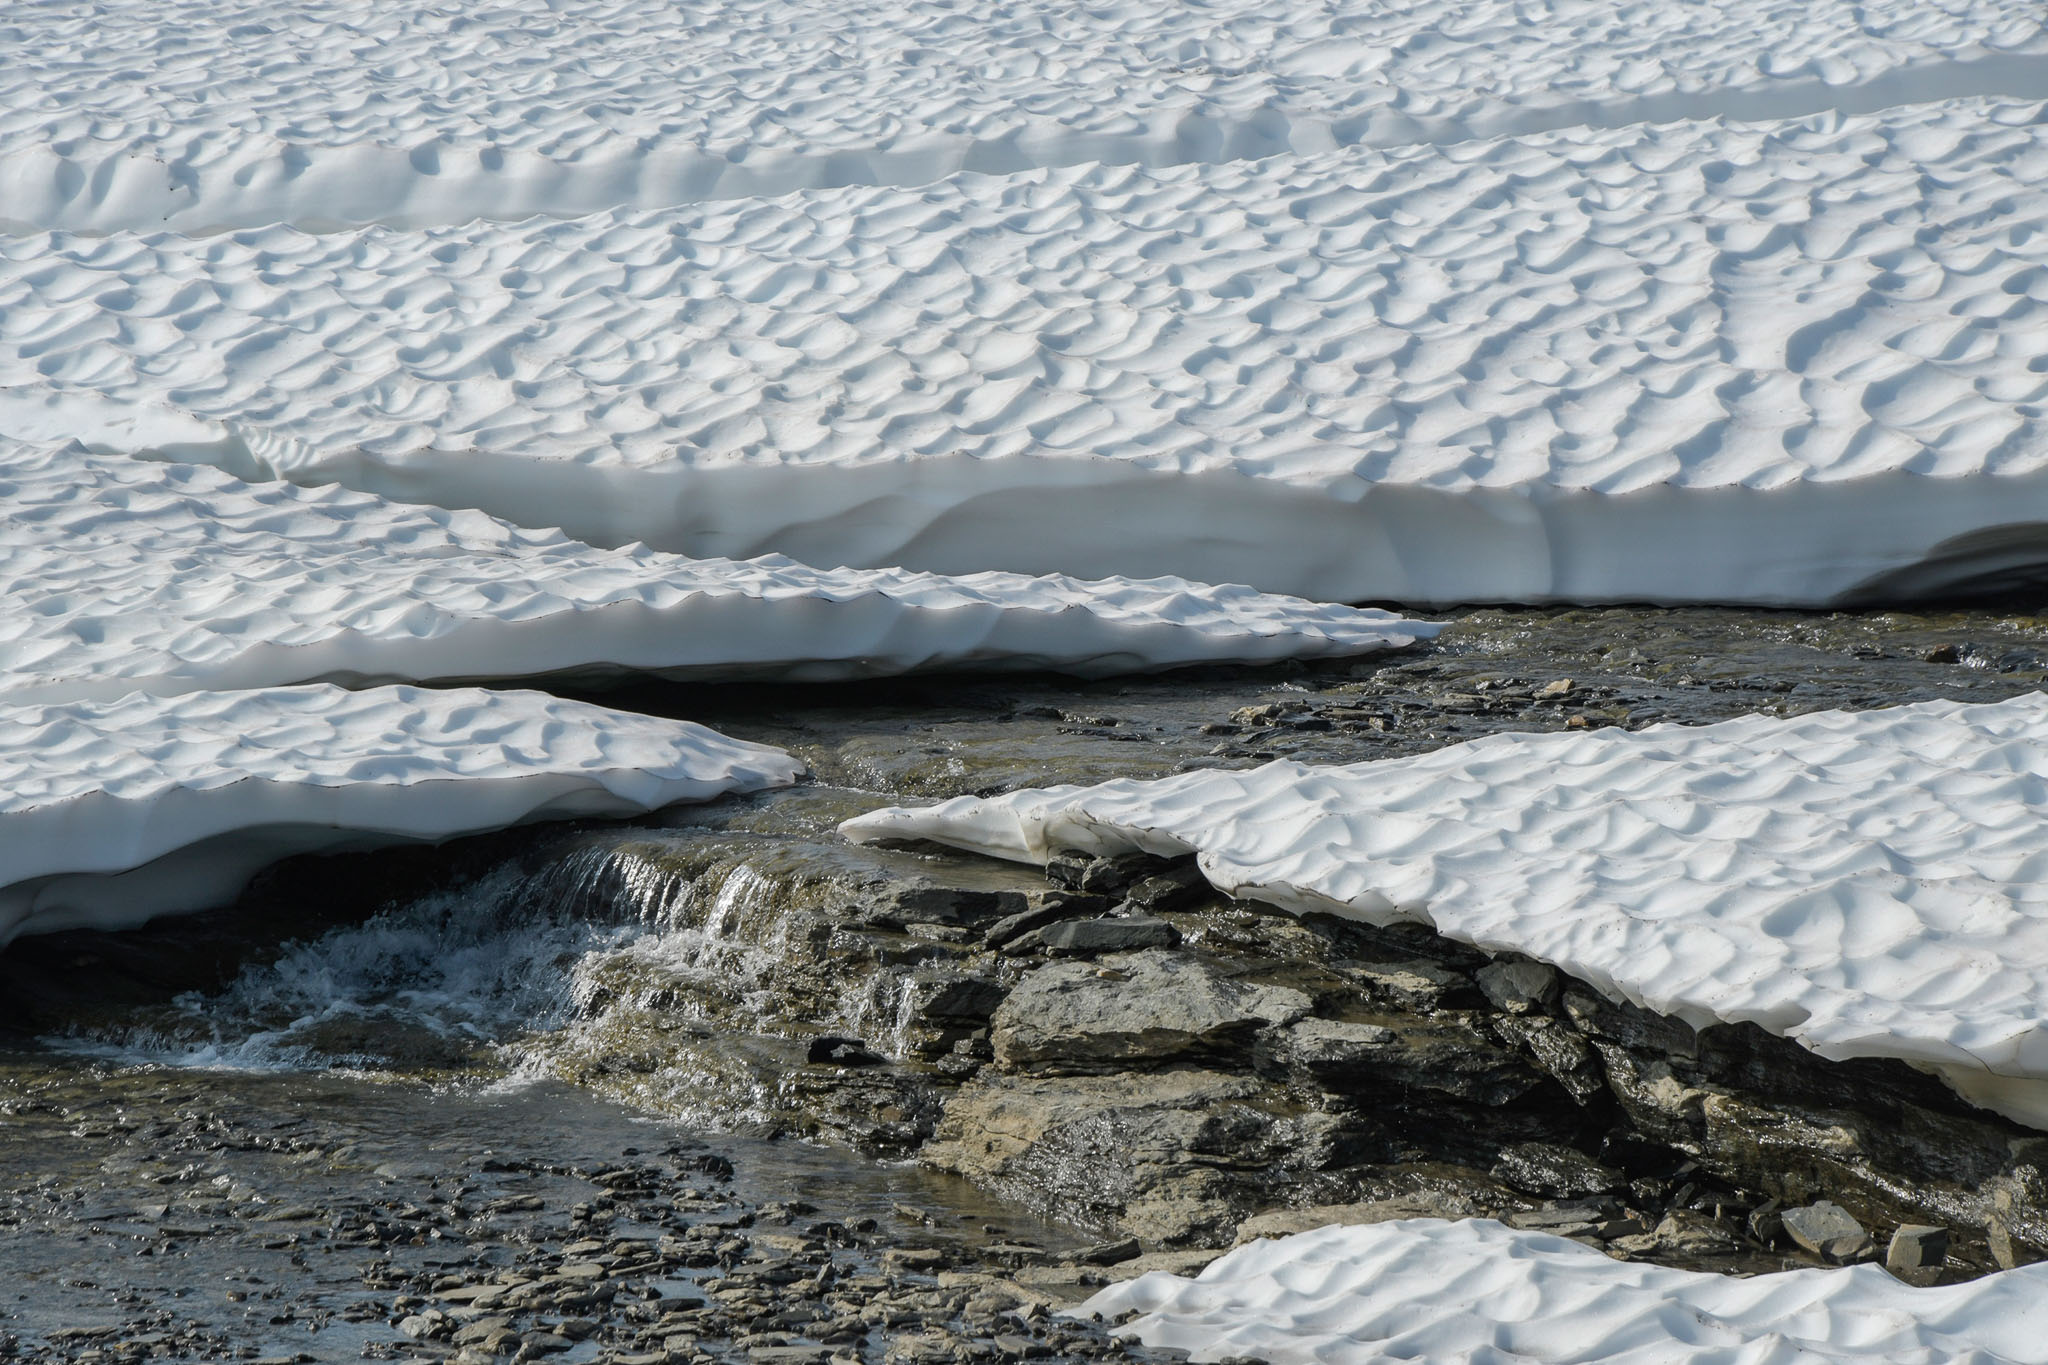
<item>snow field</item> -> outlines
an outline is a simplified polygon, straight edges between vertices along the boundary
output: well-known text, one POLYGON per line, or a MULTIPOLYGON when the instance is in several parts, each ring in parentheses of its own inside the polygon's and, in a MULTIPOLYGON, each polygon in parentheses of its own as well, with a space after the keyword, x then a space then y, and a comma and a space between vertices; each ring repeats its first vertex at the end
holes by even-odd
POLYGON ((739 559, 776 551, 810 564, 1194 578, 1336 601, 1643 600, 1809 604, 1934 592, 2035 568, 2048 551, 2048 385, 2033 338, 2048 324, 2048 137, 2042 104, 1965 98, 1858 117, 1755 124, 1685 123, 1153 170, 1097 167, 529 223, 312 234, 279 225, 218 236, 36 234, 0 240, 0 435, 78 434, 100 449, 212 461, 246 477, 341 483, 406 501, 470 507, 592 541, 739 559))
POLYGON ((1108 1316, 1140 1312, 1125 1330, 1149 1346, 1189 1350, 1197 1362, 1247 1356, 1280 1365, 1376 1365, 1389 1361, 1423 1360, 1444 1365, 1722 1365, 1735 1362, 1810 1365, 2035 1365, 2048 1360, 2048 1266, 2033 1265, 1945 1288, 1909 1288, 1875 1266, 1801 1270, 1743 1278, 1616 1261, 1580 1243, 1487 1221, 1410 1220, 1366 1226, 1337 1226, 1239 1247, 1189 1280, 1158 1271, 1105 1289, 1078 1310, 1108 1316))
POLYGON ((1692 1023, 1747 1022, 1795 1040, 1824 1057, 1894 1057, 1935 1072, 1969 1100, 2040 1128, 2048 1121, 2048 696, 2036 693, 1993 705, 1934 702, 1860 713, 1826 712, 1789 719, 1755 716, 1709 726, 1487 737, 1416 757, 1328 768, 1281 761, 1242 771, 1197 771, 1155 781, 1041 789, 863 814, 840 827, 853 840, 926 839, 1010 860, 1043 862, 1057 847, 1195 855, 1215 887, 1299 913, 1321 911, 1378 923, 1411 920, 1486 950, 1527 953, 1606 993, 1692 1023))
POLYGON ((1163 668, 1181 664, 1353 654, 1406 645, 1436 629, 1401 617, 1170 580, 1098 582, 992 574, 957 580, 890 570, 817 570, 777 556, 748 562, 693 560, 634 547, 606 551, 470 513, 399 504, 338 489, 246 484, 217 470, 91 455, 78 449, 0 445, 0 701, 108 700, 138 690, 161 694, 333 681, 350 684, 641 672, 674 677, 836 679, 945 667, 1048 668, 1088 674, 1163 668))
POLYGON ((789 785, 803 766, 780 750, 727 738, 700 726, 625 713, 532 692, 314 686, 44 705, 0 705, 0 944, 23 932, 128 927, 164 911, 200 908, 230 901, 257 869, 293 853, 452 837, 539 819, 634 814, 673 803, 789 785))
POLYGON ((106 231, 163 227, 201 233, 282 221, 317 230, 378 219, 404 226, 672 204, 861 183, 920 184, 960 170, 999 172, 1094 161, 1167 164, 1702 117, 1780 117, 1978 94, 2047 94, 2048 21, 2035 9, 1994 0, 1840 0, 1624 3, 1607 0, 1435 0, 1380 6, 1237 0, 1194 6, 1030 0, 970 13, 938 0, 745 0, 687 8, 648 0, 557 0, 543 7, 484 0, 455 9, 265 0, 80 0, 12 8, 0 27, 11 60, 0 90, 0 225, 106 231))

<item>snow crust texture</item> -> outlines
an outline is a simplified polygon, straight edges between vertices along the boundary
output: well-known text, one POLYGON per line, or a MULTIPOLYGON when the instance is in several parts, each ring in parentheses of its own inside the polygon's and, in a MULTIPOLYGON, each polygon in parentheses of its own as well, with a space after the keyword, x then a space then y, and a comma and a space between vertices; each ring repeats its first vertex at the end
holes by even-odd
POLYGON ((1281 1365, 1364 1365, 1413 1360, 1440 1365, 1707 1365, 1725 1362, 1866 1362, 1870 1365, 2035 1365, 2048 1359, 2043 1333, 2048 1266, 2029 1266, 1944 1288, 1908 1288, 1874 1265, 1791 1271, 1745 1278, 1620 1262, 1577 1242, 1486 1221, 1412 1221, 1330 1228, 1240 1246, 1191 1280, 1157 1272, 1105 1289, 1079 1310, 1106 1315, 1142 1312, 1125 1330, 1150 1346, 1189 1350, 1197 1362, 1250 1357, 1281 1365))
POLYGON ((284 855, 320 849, 446 838, 549 817, 632 814, 669 804, 790 784, 803 766, 780 750, 734 740, 696 725, 624 713, 535 693, 383 688, 357 692, 317 686, 0 708, 0 944, 20 933, 76 927, 121 928, 163 911, 189 909, 230 900, 254 871, 284 855))
POLYGON ((2036 8, 1997 0, 1620 4, 1612 0, 1429 0, 1398 6, 1328 6, 1305 0, 1227 0, 1201 7, 1032 0, 967 13, 939 0, 738 0, 709 7, 612 0, 426 8, 354 0, 88 1, 12 7, 0 32, 13 61, 0 77, 0 215, 19 224, 101 230, 162 225, 192 232, 286 220, 317 227, 380 219, 408 225, 772 193, 819 185, 922 182, 959 169, 997 171, 1098 160, 1159 164, 1488 136, 1543 127, 1712 116, 1769 117, 1970 93, 2038 93, 2048 25, 2036 8))
POLYGON ((1245 771, 1199 771, 1154 781, 1052 788, 869 813, 841 826, 855 840, 928 839, 1001 857, 1042 862, 1057 847, 1196 854, 1216 887, 1301 913, 1323 911, 1380 923, 1412 919, 1487 950, 1524 952, 1606 992, 1693 1023, 1750 1022, 1829 1057, 1890 1056, 1935 1069, 1968 1098, 2040 1127, 2048 1123, 2048 695, 1986 705, 1935 702, 1869 712, 1745 718, 1708 727, 1488 737, 1418 757, 1327 768, 1282 761, 1245 771))
POLYGON ((2039 103, 1964 99, 1858 117, 1743 125, 1688 123, 1156 170, 1098 167, 565 220, 312 235, 281 225, 212 237, 47 233, 0 240, 0 434, 84 433, 92 443, 492 513, 593 541, 739 558, 777 550, 809 563, 1193 577, 1333 600, 1610 599, 1824 603, 1899 573, 1891 595, 1951 588, 2014 547, 1955 543, 1993 526, 2048 523, 2048 377, 2035 362, 2048 315, 2048 126, 2039 103))
POLYGON ((0 701, 50 701, 302 683, 494 679, 631 670, 683 677, 828 679, 944 667, 1056 668, 1086 674, 1230 661, 1360 653, 1412 643, 1436 628, 1390 615, 1167 580, 1098 583, 992 574, 957 580, 892 570, 818 570, 781 558, 698 561, 636 548, 607 551, 471 513, 400 504, 339 489, 245 484, 215 469, 139 462, 66 449, 0 446, 0 701))

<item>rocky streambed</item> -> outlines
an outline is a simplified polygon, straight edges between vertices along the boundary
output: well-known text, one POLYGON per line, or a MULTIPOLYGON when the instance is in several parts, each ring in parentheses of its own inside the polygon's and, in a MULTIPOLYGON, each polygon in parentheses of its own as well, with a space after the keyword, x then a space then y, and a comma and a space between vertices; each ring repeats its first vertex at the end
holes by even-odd
POLYGON ((527 830, 443 847, 283 864, 236 907, 131 933, 22 940, 0 960, 0 1020, 9 1029, 0 1256, 19 1288, 0 1304, 0 1349, 43 1359, 489 1357, 686 1361, 1083 1358, 1124 1349, 1055 1312, 1113 1276, 1196 1266, 1236 1240, 1330 1222, 1479 1213, 1588 1240, 1615 1256, 1739 1272, 1876 1258, 1912 1282, 1952 1280, 2048 1253, 2048 1138, 1971 1108, 1932 1079, 1892 1063, 1828 1063, 1751 1028, 1694 1029, 1602 998, 1537 963, 1490 959, 1422 932, 1295 917, 1214 895, 1187 864, 1063 857, 1045 874, 923 848, 851 848, 831 833, 845 816, 901 800, 1293 757, 1336 762, 1416 752, 1500 729, 1594 728, 1954 697, 1988 701, 2042 685, 2048 631, 2030 615, 1983 611, 1917 615, 1604 610, 1467 612, 1432 646, 1362 664, 1111 681, 947 679, 854 689, 634 689, 605 698, 793 748, 813 766, 813 785, 626 825, 527 830))

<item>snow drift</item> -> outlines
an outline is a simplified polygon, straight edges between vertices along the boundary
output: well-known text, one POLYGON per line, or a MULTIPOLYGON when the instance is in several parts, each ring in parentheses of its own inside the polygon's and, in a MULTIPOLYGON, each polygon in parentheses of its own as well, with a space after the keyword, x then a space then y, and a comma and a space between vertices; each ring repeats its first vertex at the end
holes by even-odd
POLYGON ((2048 291, 2048 130, 2039 103, 1962 99, 1858 117, 1756 124, 1686 123, 1149 170, 1096 167, 569 219, 316 235, 277 225, 220 236, 34 234, 0 242, 0 435, 77 431, 98 448, 212 461, 246 477, 344 484, 397 499, 482 510, 591 541, 742 558, 773 551, 813 564, 1193 578, 1339 601, 1632 600, 1811 604, 2048 578, 2048 379, 2036 367, 2048 291))
POLYGON ((1865 1362, 1869 1365, 2036 1365, 2048 1359, 2041 1328, 2048 1266, 2030 1266, 1947 1287, 1909 1289, 1876 1266, 1798 1270, 1746 1278, 1620 1262, 1575 1241, 1487 1222, 1408 1221, 1328 1228, 1239 1247, 1189 1280, 1158 1272, 1104 1289, 1079 1310, 1106 1315, 1142 1313, 1124 1330, 1147 1345, 1189 1351, 1197 1362, 1250 1357, 1280 1365, 1373 1365, 1390 1360, 1425 1360, 1437 1365, 1480 1365, 1509 1360, 1537 1365, 1703 1365, 1732 1361, 1865 1362))
POLYGON ((1046 668, 1093 675, 1188 664, 1356 654, 1408 644, 1436 627, 1392 616, 1171 580, 1094 582, 991 574, 955 579, 891 570, 816 570, 786 559, 694 560, 635 547, 608 551, 468 513, 399 504, 341 490, 246 484, 216 470, 89 455, 79 449, 0 444, 0 701, 53 701, 328 681, 361 683, 645 672, 671 677, 829 679, 937 668, 1046 668))
POLYGON ((360 692, 315 686, 165 698, 135 695, 114 702, 0 707, 0 945, 19 934, 80 927, 122 928, 165 912, 200 909, 229 901, 261 866, 294 853, 446 838, 540 819, 639 813, 670 804, 790 784, 803 766, 780 750, 731 739, 696 725, 629 714, 534 693, 384 688, 360 692))
POLYGON ((1789 719, 1756 716, 1709 726, 1483 738, 1412 758, 1322 768, 1283 760, 1245 771, 1199 771, 1163 779, 1044 789, 873 812, 841 826, 854 840, 927 839, 995 856, 1041 862, 1056 848, 1199 855, 1201 870, 1216 887, 1300 913, 1320 911, 1376 922, 1416 921, 1487 950, 1528 953, 1603 991, 1694 1024, 1747 1021, 1829 1057, 1889 1056, 1935 1071, 1972 1102, 2048 1128, 2048 697, 2037 693, 1991 705, 1936 702, 1861 713, 1828 712, 1789 719))

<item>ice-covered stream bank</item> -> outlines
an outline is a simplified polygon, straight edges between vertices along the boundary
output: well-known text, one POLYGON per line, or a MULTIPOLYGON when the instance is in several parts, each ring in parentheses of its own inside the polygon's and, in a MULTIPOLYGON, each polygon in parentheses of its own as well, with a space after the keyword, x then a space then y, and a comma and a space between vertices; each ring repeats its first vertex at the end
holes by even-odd
MULTIPOLYGON (((1155 887, 1145 916, 1110 915, 1127 892, 1054 889, 1031 869, 841 844, 837 820, 897 800, 1292 758, 1315 763, 1412 754, 1501 729, 1570 729, 2025 693, 2048 679, 2048 630, 2026 615, 1860 616, 1615 610, 1465 613, 1428 649, 1363 663, 1099 682, 933 679, 890 688, 683 689, 651 684, 608 700, 694 716, 732 735, 785 748, 817 773, 817 784, 615 827, 516 832, 449 847, 295 863, 261 882, 241 909, 117 934, 23 938, 0 957, 0 1007, 26 1051, 10 1095, 103 1089, 126 1123, 157 1111, 128 1096, 145 1080, 185 1099, 123 1136, 94 1110, 47 1117, 91 1171, 177 1116, 304 1084, 413 1106, 432 1093, 521 1095, 544 1147, 549 1113, 614 1102, 684 1133, 781 1132, 964 1176, 1002 1211, 966 1223, 968 1248, 909 1275, 972 1270, 1064 1303, 1133 1268, 1193 1269, 1248 1225, 1279 1231, 1315 1218, 1490 1214, 1596 1241, 1628 1259, 1752 1271, 1812 1260, 1769 1219, 1823 1197, 1851 1210, 1879 1246, 1900 1222, 1938 1223, 1951 1230, 1950 1278, 2048 1251, 2037 1136, 1971 1112, 1930 1079, 1868 1063, 1827 1063, 1756 1032, 1693 1031, 1641 1011, 1566 1011, 1571 984, 1537 982, 1532 1005, 1488 995, 1478 959, 1424 933, 1373 937, 1155 887), (1080 1220, 1059 1237, 1025 1221, 1034 1209, 1080 1220)), ((560 1273, 557 1262, 498 1261, 508 1233, 427 1201, 433 1187, 392 1186, 316 1206, 345 1221, 213 1219, 267 1258, 252 1303, 371 1304, 350 1331, 398 1344, 398 1320, 460 1305, 433 1297, 436 1282, 560 1273), (405 1205, 449 1219, 412 1256, 490 1264, 407 1269, 425 1281, 321 1299, 325 1265, 358 1275, 356 1204, 389 1230, 405 1205)), ((0 1322, 38 1346, 60 1312, 98 1323, 105 1295, 61 1283, 99 1251, 80 1250, 64 1272, 38 1271, 37 1315, 0 1322)), ((122 1247, 149 1248, 167 1287, 224 1243, 135 1226, 122 1247)), ((107 1198, 41 1201, 33 1222, 87 1245, 107 1198)), ((622 1354, 660 1323, 628 1320, 623 1296, 593 1319, 622 1354)), ((563 1232, 536 1245, 561 1260, 588 1191, 550 1207, 563 1232)), ((257 1129, 211 1133, 199 1185, 257 1129)), ((878 1245, 921 1250, 933 1229, 883 1220, 878 1245)))

